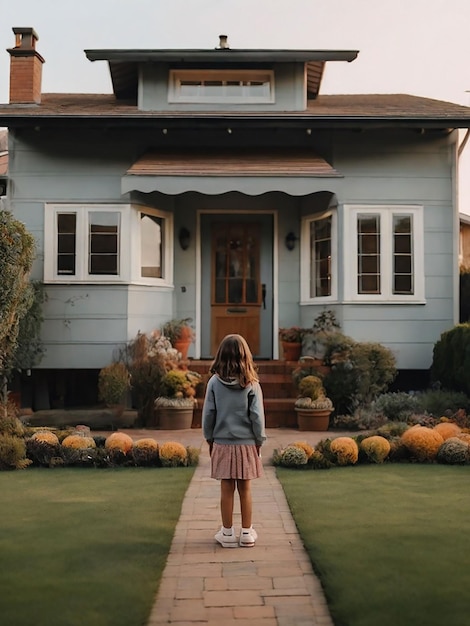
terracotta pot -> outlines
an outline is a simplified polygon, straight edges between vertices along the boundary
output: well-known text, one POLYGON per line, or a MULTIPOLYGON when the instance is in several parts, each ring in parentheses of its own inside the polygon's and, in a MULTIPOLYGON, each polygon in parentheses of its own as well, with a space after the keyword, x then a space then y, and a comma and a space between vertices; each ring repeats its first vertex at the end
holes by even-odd
POLYGON ((281 344, 282 344, 284 360, 289 361, 298 361, 300 357, 302 345, 301 343, 295 343, 282 341, 281 344))
POLYGON ((328 431, 329 419, 332 409, 302 409, 296 408, 298 427, 300 431, 328 431))
POLYGON ((187 359, 187 357, 190 345, 191 345, 191 341, 178 339, 174 341, 174 343, 173 347, 181 353, 182 357, 183 360, 187 359))
POLYGON ((157 411, 158 415, 158 422, 160 430, 169 430, 190 429, 192 426, 193 415, 194 409, 185 407, 158 407, 157 411))

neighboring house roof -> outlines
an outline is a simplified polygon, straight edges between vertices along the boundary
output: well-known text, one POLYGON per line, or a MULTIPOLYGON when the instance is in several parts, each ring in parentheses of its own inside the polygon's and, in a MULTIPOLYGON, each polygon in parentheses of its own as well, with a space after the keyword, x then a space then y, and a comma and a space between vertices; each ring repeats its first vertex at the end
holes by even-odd
POLYGON ((102 121, 102 119, 152 121, 161 120, 168 124, 187 119, 207 119, 224 121, 239 120, 271 123, 294 122, 320 127, 393 126, 409 126, 419 128, 470 128, 470 107, 442 101, 403 94, 383 94, 321 95, 315 100, 309 101, 306 110, 290 112, 246 111, 140 111, 134 102, 119 101, 111 94, 43 94, 41 104, 28 106, 11 104, 0 105, 0 123, 8 126, 27 125, 41 118, 48 122, 70 120, 102 121))

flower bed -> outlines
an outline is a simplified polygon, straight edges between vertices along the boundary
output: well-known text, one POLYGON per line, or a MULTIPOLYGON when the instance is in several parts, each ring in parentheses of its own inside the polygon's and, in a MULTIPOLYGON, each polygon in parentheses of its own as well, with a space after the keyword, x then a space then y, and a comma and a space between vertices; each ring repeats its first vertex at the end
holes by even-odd
MULTIPOLYGON (((199 457, 199 449, 176 442, 159 443, 156 439, 149 437, 133 440, 127 433, 115 432, 106 437, 101 435, 92 436, 88 427, 77 426, 73 429, 61 430, 50 428, 26 428, 23 432, 6 432, 0 428, 0 469, 22 469, 29 466, 52 467, 74 466, 107 468, 120 466, 135 467, 180 467, 197 465, 199 457)), ((9 431, 13 423, 10 419, 9 431)))
POLYGON ((273 458, 273 465, 303 469, 326 469, 348 465, 382 463, 386 462, 435 463, 470 465, 470 429, 460 427, 456 422, 443 421, 431 427, 418 425, 404 427, 402 430, 384 427, 372 432, 355 436, 342 436, 322 440, 316 446, 307 448, 305 442, 295 442, 275 452, 273 458))

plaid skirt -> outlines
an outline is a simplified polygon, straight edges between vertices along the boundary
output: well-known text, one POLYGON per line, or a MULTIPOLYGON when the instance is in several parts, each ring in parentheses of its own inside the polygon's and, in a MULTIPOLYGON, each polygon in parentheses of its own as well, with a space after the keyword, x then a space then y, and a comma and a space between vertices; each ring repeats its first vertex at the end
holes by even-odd
POLYGON ((211 458, 211 477, 215 479, 238 479, 249 480, 261 477, 263 473, 262 463, 261 459, 258 455, 255 445, 220 444, 214 443, 211 458))

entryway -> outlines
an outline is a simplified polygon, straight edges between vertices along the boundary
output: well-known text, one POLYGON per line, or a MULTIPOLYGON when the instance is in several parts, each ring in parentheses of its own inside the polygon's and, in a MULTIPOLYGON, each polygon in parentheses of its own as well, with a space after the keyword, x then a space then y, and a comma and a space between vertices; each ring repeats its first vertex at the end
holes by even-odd
POLYGON ((201 356, 207 358, 213 356, 222 338, 227 334, 236 333, 243 335, 247 340, 255 358, 271 359, 273 354, 273 215, 264 213, 260 214, 246 213, 229 214, 209 213, 201 215, 201 356))

